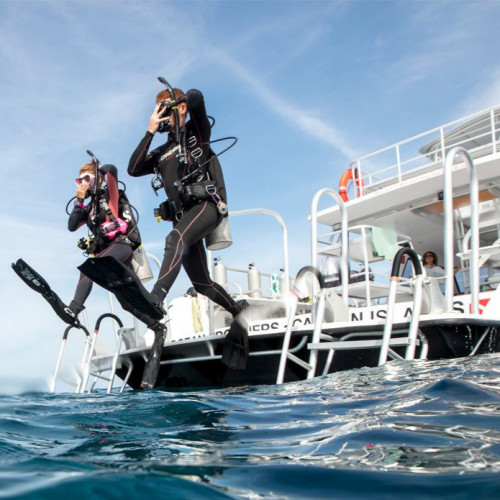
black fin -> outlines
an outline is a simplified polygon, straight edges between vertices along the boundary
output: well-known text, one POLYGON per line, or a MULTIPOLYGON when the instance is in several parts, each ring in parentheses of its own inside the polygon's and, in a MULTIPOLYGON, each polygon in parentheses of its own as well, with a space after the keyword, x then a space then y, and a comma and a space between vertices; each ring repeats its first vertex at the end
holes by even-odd
POLYGON ((133 271, 111 256, 106 256, 97 258, 90 258, 77 268, 90 279, 105 289, 113 293, 121 300, 127 303, 136 310, 149 317, 156 320, 164 318, 165 312, 162 307, 153 302, 151 294, 147 291, 133 271))
POLYGON ((65 305, 55 292, 52 291, 46 280, 22 259, 18 259, 17 262, 12 264, 12 268, 16 273, 29 287, 43 296, 51 306, 56 314, 66 323, 72 325, 79 324, 78 318, 70 313, 70 309, 65 305))
POLYGON ((155 338, 144 369, 141 385, 141 389, 152 389, 155 387, 160 370, 161 362, 161 355, 167 331, 165 326, 161 325, 155 332, 155 338))
POLYGON ((12 263, 12 268, 16 273, 29 287, 45 296, 50 296, 52 292, 50 287, 44 278, 40 275, 30 266, 23 260, 23 259, 19 258, 16 263, 12 263))
POLYGON ((80 323, 77 317, 72 312, 70 308, 65 305, 55 292, 52 292, 52 297, 46 297, 46 299, 49 303, 57 315, 66 323, 72 325, 77 325, 80 323))
POLYGON ((228 333, 225 339, 223 347, 222 360, 223 363, 230 368, 236 370, 246 370, 247 366, 249 351, 248 329, 243 325, 240 319, 236 318, 232 322, 228 333))

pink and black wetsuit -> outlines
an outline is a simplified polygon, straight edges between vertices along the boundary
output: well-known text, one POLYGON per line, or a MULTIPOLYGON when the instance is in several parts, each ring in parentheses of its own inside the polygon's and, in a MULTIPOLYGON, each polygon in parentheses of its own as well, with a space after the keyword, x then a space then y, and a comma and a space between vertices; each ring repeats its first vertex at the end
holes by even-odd
MULTIPOLYGON (((93 195, 86 206, 83 199, 77 199, 68 220, 68 229, 72 232, 86 224, 92 234, 95 245, 94 257, 98 258, 106 256, 110 256, 130 267, 133 255, 133 249, 131 243, 126 236, 121 234, 110 240, 99 231, 102 223, 109 221, 109 217, 105 209, 99 202, 95 203, 95 195, 93 195)), ((119 218, 119 204, 118 175, 117 168, 113 165, 102 165, 100 169, 106 180, 106 187, 97 192, 98 198, 104 198, 114 217, 119 218)), ((84 304, 91 292, 94 283, 81 272, 74 297, 69 307, 77 316, 84 308, 84 304)), ((130 312, 150 327, 154 326, 156 322, 138 311, 129 304, 122 301, 117 297, 124 309, 130 312)))

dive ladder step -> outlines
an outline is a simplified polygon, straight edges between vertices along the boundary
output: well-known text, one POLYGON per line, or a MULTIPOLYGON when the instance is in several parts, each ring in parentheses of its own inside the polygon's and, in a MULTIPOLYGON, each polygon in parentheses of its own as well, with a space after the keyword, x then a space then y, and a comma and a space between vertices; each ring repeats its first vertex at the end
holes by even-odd
MULTIPOLYGON (((368 349, 382 346, 382 339, 372 339, 374 340, 352 341, 324 342, 316 343, 309 343, 306 347, 310 350, 347 350, 355 348, 364 349, 368 349)), ((392 339, 388 342, 390 346, 405 346, 409 344, 409 338, 402 338, 400 339, 392 339)), ((417 340, 417 346, 419 343, 417 340)))

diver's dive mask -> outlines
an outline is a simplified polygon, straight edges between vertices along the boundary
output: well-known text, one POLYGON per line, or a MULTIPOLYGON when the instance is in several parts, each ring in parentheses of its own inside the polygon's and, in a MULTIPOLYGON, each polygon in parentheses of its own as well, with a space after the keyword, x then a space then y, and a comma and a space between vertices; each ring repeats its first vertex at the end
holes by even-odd
POLYGON ((93 189, 95 185, 95 175, 87 172, 86 173, 82 173, 80 176, 75 179, 75 182, 78 187, 82 185, 83 182, 87 182, 89 189, 93 189))

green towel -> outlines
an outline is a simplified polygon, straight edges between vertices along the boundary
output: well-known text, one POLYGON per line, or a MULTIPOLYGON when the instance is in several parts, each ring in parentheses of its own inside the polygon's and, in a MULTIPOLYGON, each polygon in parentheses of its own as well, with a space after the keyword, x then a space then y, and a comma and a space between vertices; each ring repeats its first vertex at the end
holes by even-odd
POLYGON ((372 245, 374 254, 386 260, 393 261, 398 249, 397 244, 397 234, 393 229, 381 228, 373 226, 371 229, 372 235, 372 245))

